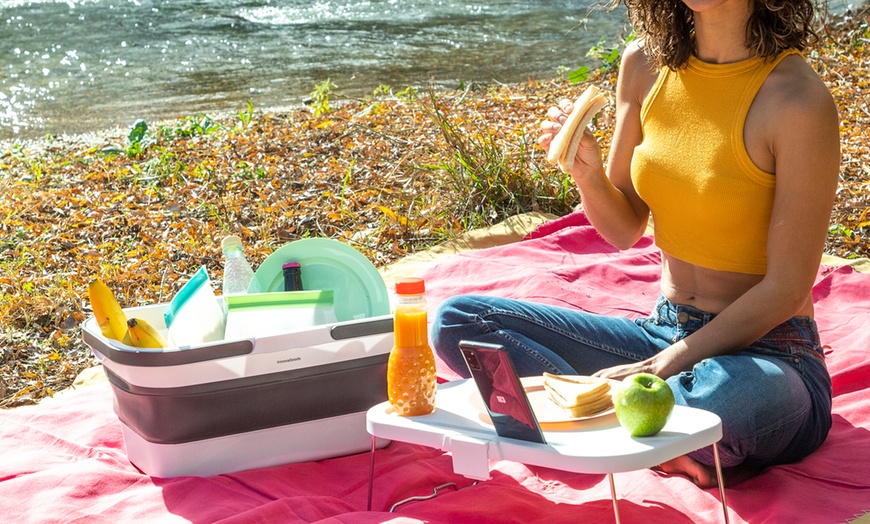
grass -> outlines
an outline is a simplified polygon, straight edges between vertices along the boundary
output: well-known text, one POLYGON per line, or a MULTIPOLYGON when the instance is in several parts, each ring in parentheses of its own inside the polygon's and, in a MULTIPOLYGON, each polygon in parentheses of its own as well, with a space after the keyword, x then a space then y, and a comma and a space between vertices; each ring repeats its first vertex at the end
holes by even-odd
POLYGON ((535 148, 535 143, 525 128, 516 129, 506 137, 500 137, 485 122, 453 121, 446 113, 434 91, 429 90, 429 103, 424 106, 428 116, 440 132, 447 150, 439 163, 420 166, 431 173, 434 180, 440 180, 439 192, 455 196, 445 210, 455 217, 460 217, 460 229, 471 229, 496 222, 514 214, 543 210, 559 215, 569 213, 577 202, 577 195, 570 177, 552 170, 535 148))

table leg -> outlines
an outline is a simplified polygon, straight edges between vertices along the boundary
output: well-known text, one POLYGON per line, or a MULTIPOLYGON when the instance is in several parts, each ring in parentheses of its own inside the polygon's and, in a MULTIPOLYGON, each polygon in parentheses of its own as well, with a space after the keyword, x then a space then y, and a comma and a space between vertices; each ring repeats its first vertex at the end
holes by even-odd
POLYGON ((722 470, 719 456, 717 443, 713 443, 714 458, 717 476, 717 482, 719 487, 721 502, 723 507, 724 519, 725 524, 730 524, 730 520, 729 518, 722 470))
POLYGON ((609 480, 612 498, 614 513, 616 524, 620 524, 621 521, 620 518, 616 493, 614 480, 613 473, 608 473, 609 480))
POLYGON ((375 458, 376 442, 376 438, 373 434, 372 439, 372 445, 370 453, 370 474, 369 479, 368 494, 367 511, 371 511, 372 504, 373 488, 374 462, 375 458))

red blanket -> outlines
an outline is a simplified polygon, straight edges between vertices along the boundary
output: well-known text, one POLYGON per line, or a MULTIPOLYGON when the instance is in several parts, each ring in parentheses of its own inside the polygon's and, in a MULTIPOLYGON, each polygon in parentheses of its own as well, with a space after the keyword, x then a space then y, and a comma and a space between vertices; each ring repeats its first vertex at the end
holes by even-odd
MULTIPOLYGON (((312 522, 335 523, 410 522, 444 523, 471 522, 612 522, 609 485, 604 475, 584 475, 504 461, 493 462, 492 480, 476 484, 453 473, 450 455, 439 450, 395 442, 375 453, 374 512, 366 512, 370 453, 211 477, 152 478, 141 473, 127 459, 108 384, 83 388, 36 406, 0 412, 0 514, 3 522, 312 522), (410 497, 430 495, 436 486, 453 482, 433 499, 405 504, 388 513, 392 504, 410 497)), ((817 316, 834 385, 834 426, 824 446, 799 464, 771 467, 757 477, 727 489, 731 522, 773 523, 790 522, 844 522, 870 509, 870 335, 870 276, 847 268, 822 268, 814 288, 817 316)), ((659 255, 648 237, 628 251, 619 252, 605 244, 578 214, 545 224, 523 242, 453 256, 431 267, 425 274, 431 309, 451 294, 470 292, 490 293, 562 304, 598 312, 636 316, 646 314, 658 294, 659 255)), ((694 523, 723 521, 717 490, 701 490, 685 478, 646 470, 614 475, 624 522, 694 523)), ((453 374, 440 366, 441 377, 448 380, 453 374)))

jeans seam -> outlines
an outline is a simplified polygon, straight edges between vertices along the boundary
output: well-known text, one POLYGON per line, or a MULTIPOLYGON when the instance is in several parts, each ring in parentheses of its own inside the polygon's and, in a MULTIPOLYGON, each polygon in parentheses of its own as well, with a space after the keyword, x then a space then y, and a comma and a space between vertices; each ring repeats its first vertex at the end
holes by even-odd
POLYGON ((533 354, 536 360, 547 368, 552 372, 558 374, 559 371, 557 367, 553 365, 550 361, 543 357, 539 352, 524 344, 516 338, 512 337, 506 332, 501 330, 495 332, 491 331, 489 332, 509 340, 516 346, 523 348, 527 354, 533 354))
POLYGON ((762 437, 768 435, 777 431, 781 429, 782 427, 790 425, 792 422, 806 416, 806 415, 811 409, 811 403, 807 403, 801 412, 794 414, 790 417, 785 419, 781 419, 779 424, 767 428, 763 431, 759 431, 755 434, 759 437, 762 437))

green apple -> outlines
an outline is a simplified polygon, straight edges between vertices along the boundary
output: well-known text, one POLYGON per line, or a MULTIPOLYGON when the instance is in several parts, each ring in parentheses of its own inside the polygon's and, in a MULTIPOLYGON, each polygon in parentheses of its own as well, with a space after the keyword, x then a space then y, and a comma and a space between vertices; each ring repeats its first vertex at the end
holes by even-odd
POLYGON ((637 373, 624 378, 613 397, 615 412, 620 425, 630 432, 633 437, 642 437, 655 435, 663 428, 669 418, 675 403, 673 392, 665 381, 657 376, 649 373, 637 373))

